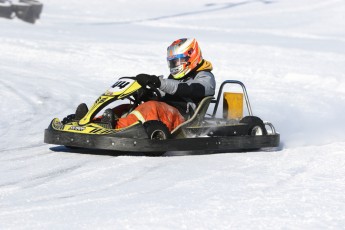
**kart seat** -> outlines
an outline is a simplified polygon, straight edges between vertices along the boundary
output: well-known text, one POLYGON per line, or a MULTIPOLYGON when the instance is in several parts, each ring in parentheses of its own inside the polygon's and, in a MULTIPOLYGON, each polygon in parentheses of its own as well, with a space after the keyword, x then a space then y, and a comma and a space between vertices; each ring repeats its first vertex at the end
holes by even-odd
POLYGON ((184 130, 185 127, 198 126, 200 125, 204 118, 210 103, 213 98, 213 96, 208 96, 204 98, 203 98, 198 105, 191 118, 186 121, 175 128, 171 133, 174 138, 183 138, 187 137, 188 133, 184 130))

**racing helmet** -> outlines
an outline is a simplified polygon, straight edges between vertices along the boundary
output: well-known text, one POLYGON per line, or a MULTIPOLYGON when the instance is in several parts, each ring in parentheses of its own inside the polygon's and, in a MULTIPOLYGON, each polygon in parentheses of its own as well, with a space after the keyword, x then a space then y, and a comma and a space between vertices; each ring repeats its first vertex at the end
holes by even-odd
POLYGON ((174 79, 180 79, 187 75, 190 71, 194 69, 203 60, 200 48, 195 38, 183 38, 173 42, 167 49, 167 60, 170 72, 174 79))

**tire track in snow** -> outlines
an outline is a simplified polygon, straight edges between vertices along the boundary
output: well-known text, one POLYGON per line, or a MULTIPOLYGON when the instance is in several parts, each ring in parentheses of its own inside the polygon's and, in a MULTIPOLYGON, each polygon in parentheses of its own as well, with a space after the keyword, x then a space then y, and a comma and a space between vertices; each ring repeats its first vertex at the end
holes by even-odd
POLYGON ((275 1, 265 0, 250 0, 248 1, 243 1, 228 3, 215 4, 213 3, 207 4, 205 5, 206 9, 195 10, 195 11, 184 12, 168 15, 159 16, 142 19, 130 20, 124 21, 106 22, 88 23, 88 25, 122 25, 152 21, 156 21, 173 18, 178 18, 193 15, 197 15, 214 12, 221 11, 236 7, 259 2, 260 3, 267 4, 272 3, 275 1))
MULTIPOLYGON (((13 86, 13 84, 8 84, 10 83, 6 82, 5 81, 0 79, 0 84, 1 84, 8 90, 4 92, 5 94, 8 93, 12 95, 12 97, 19 99, 20 102, 24 102, 26 104, 35 111, 37 111, 37 102, 33 101, 29 96, 24 94, 22 89, 21 91, 18 87, 13 86)), ((27 82, 26 84, 25 82, 25 86, 28 86, 27 82)), ((29 92, 33 92, 31 91, 26 91, 29 92)))
MULTIPOLYGON (((161 162, 144 168, 135 166, 138 164, 142 165, 143 161, 147 161, 147 158, 141 158, 134 161, 130 158, 125 157, 125 162, 118 164, 118 161, 115 165, 111 164, 105 167, 94 167, 98 165, 98 161, 85 162, 82 164, 74 165, 53 170, 47 173, 39 174, 22 180, 10 182, 0 185, 0 194, 3 193, 5 197, 19 191, 28 193, 32 193, 32 189, 37 189, 41 186, 50 186, 50 182, 55 182, 52 184, 65 184, 66 188, 61 192, 59 189, 57 193, 42 195, 38 197, 30 197, 30 202, 35 203, 35 207, 31 208, 26 208, 24 204, 20 200, 17 205, 12 206, 12 208, 0 212, 0 216, 4 216, 17 213, 25 213, 44 210, 57 209, 91 203, 107 203, 111 201, 116 201, 143 193, 140 191, 131 192, 114 196, 110 195, 123 187, 121 186, 130 183, 135 183, 139 181, 148 175, 158 175, 154 172, 161 170, 163 166, 161 162), (95 179, 102 175, 110 175, 108 172, 116 170, 119 171, 123 170, 126 171, 131 168, 136 168, 135 172, 122 175, 113 182, 109 178, 104 180, 99 186, 83 188, 72 188, 68 185, 76 181, 80 182, 86 179, 89 181, 93 178, 95 179), (108 190, 109 196, 103 197, 98 197, 97 194, 107 193, 108 190), (64 199, 63 206, 55 204, 64 199), (70 183, 66 184, 67 180, 70 183)), ((154 187, 151 192, 159 192, 154 187)), ((143 192, 148 193, 148 191, 143 192)))
POLYGON ((0 185, 0 190, 5 187, 5 188, 9 186, 17 186, 21 188, 19 189, 27 189, 39 186, 55 179, 61 176, 62 177, 66 174, 67 174, 81 167, 81 166, 77 165, 75 166, 67 167, 63 168, 59 168, 55 170, 49 171, 45 173, 37 175, 27 178, 25 178, 18 180, 1 184, 0 185))

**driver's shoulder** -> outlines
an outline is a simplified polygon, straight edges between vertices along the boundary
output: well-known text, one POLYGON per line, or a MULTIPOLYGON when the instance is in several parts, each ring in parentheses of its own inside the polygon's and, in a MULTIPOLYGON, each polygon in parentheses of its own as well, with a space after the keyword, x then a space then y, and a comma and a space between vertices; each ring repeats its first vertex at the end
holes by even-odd
POLYGON ((194 79, 197 79, 207 77, 214 78, 214 76, 212 72, 210 71, 205 71, 201 70, 203 71, 198 71, 195 76, 194 79))

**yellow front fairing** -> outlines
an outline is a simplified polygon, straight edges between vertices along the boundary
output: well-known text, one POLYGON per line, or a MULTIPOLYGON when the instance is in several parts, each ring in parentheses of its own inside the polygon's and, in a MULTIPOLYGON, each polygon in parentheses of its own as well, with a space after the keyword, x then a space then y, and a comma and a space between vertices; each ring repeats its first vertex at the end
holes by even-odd
POLYGON ((85 125, 89 123, 92 119, 95 114, 96 113, 97 113, 104 104, 109 104, 106 102, 110 102, 116 100, 116 97, 112 96, 107 96, 103 95, 99 97, 92 106, 86 115, 79 121, 79 125, 85 125))
POLYGON ((124 78, 120 78, 117 82, 102 95, 97 99, 88 112, 79 122, 79 125, 85 125, 92 121, 92 120, 97 113, 107 105, 116 100, 123 99, 130 95, 134 92, 141 88, 141 85, 134 80, 136 79, 125 77, 124 78))
POLYGON ((99 125, 94 123, 88 124, 84 126, 78 126, 80 125, 76 122, 73 122, 63 125, 58 118, 55 118, 52 123, 52 127, 57 130, 61 131, 77 133, 88 134, 107 134, 114 133, 117 131, 115 130, 107 129, 99 125))
MULTIPOLYGON (((51 125, 53 129, 60 131, 76 133, 85 134, 99 134, 97 135, 104 134, 112 134, 117 132, 121 130, 122 129, 108 129, 96 123, 90 123, 86 125, 82 126, 79 125, 78 122, 73 122, 63 125, 59 119, 58 118, 54 118, 51 125)), ((126 128, 128 128, 132 126, 136 125, 140 122, 137 122, 126 128)))
POLYGON ((127 96, 141 88, 141 85, 131 78, 120 78, 116 83, 112 85, 112 87, 107 90, 104 94, 104 95, 111 96, 117 96, 118 99, 122 99, 127 96))

